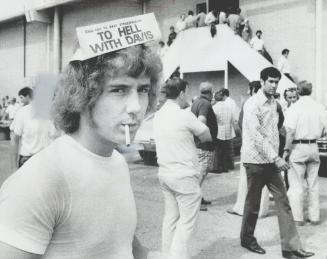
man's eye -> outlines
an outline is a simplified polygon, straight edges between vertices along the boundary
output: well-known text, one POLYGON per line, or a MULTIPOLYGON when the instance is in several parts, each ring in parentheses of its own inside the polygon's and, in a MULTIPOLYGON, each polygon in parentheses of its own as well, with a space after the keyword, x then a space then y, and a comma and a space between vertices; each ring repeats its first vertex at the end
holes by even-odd
POLYGON ((145 86, 138 89, 139 94, 140 93, 148 93, 150 89, 150 87, 149 86, 145 86))
POLYGON ((125 93, 126 91, 126 89, 122 88, 117 88, 110 90, 110 92, 115 93, 125 93))

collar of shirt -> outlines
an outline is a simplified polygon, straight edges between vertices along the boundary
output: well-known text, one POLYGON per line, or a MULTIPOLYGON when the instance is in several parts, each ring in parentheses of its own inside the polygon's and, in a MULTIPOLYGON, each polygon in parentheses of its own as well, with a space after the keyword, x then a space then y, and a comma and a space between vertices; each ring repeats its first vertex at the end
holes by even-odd
POLYGON ((257 100, 258 100, 260 105, 264 105, 266 103, 271 104, 275 103, 275 101, 273 97, 269 99, 267 97, 263 92, 262 90, 259 90, 255 96, 256 96, 257 100))
POLYGON ((206 100, 210 102, 212 101, 208 98, 208 97, 204 95, 200 95, 200 97, 198 97, 206 100))

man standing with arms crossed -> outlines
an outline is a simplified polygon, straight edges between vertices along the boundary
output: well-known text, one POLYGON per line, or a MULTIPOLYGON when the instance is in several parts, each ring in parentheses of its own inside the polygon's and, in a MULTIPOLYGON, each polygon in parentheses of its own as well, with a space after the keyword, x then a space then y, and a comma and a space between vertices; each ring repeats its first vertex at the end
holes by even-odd
MULTIPOLYGON (((207 82, 202 82, 200 85, 200 97, 195 100, 191 106, 191 110, 196 116, 202 122, 209 128, 212 140, 202 143, 195 136, 195 141, 198 153, 198 157, 201 168, 201 176, 200 185, 202 185, 208 172, 213 169, 213 159, 215 144, 214 146, 214 141, 217 137, 218 129, 216 117, 212 107, 211 103, 213 96, 213 87, 211 83, 207 82)), ((212 203, 202 198, 201 205, 201 211, 207 211, 206 206, 212 203)))
POLYGON ((188 248, 189 241, 198 217, 201 199, 200 176, 200 168, 197 157, 197 152, 194 140, 195 135, 202 142, 211 141, 211 136, 209 130, 206 125, 199 121, 189 109, 182 109, 187 101, 186 97, 187 83, 181 79, 177 78, 173 78, 166 83, 165 89, 167 101, 156 114, 154 121, 154 130, 159 168, 159 180, 164 195, 165 205, 165 213, 163 221, 162 234, 162 251, 170 254, 169 259, 189 259, 188 248))
POLYGON ((241 245, 251 251, 260 254, 265 254, 265 250, 259 246, 255 237, 254 233, 260 207, 261 194, 262 188, 266 185, 273 195, 278 209, 278 218, 281 241, 282 255, 285 258, 290 258, 294 259, 312 256, 313 253, 304 251, 294 222, 292 213, 286 193, 280 171, 289 169, 289 167, 286 161, 282 158, 278 156, 279 141, 278 128, 278 118, 277 105, 274 97, 279 81, 281 78, 281 74, 275 67, 269 67, 262 70, 260 75, 262 88, 257 94, 251 97, 244 105, 242 153, 243 162, 246 169, 248 187, 248 191, 245 203, 241 234, 241 245))

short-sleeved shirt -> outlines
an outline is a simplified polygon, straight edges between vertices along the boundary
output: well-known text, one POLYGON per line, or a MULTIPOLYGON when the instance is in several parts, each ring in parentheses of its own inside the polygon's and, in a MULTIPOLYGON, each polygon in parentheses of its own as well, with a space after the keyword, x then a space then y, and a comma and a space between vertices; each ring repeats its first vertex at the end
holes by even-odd
POLYGON ((252 48, 258 51, 262 51, 264 48, 264 41, 261 37, 260 40, 256 35, 255 37, 251 39, 250 44, 252 48))
POLYGON ((132 243, 136 225, 136 211, 134 198, 130 184, 130 178, 127 164, 123 157, 115 150, 110 157, 98 156, 82 146, 71 137, 66 135, 55 140, 52 144, 31 158, 2 185, 0 192, 0 241, 21 250, 36 254, 43 254, 42 259, 80 259, 84 258, 109 259, 133 259, 132 250, 132 243))
MULTIPOLYGON (((212 108, 212 106, 209 100, 202 96, 198 97, 193 103, 191 107, 191 111, 195 114, 196 117, 199 117, 201 115, 205 117, 207 121, 207 127, 209 128, 211 136, 213 140, 216 139, 216 138, 218 131, 216 116, 212 108)), ((213 151, 214 149, 214 144, 212 140, 212 142, 208 142, 202 143, 195 137, 195 141, 197 148, 201 148, 200 149, 213 151)))
POLYGON ((216 103, 213 107, 213 109, 217 119, 218 130, 217 139, 224 140, 228 140, 232 139, 236 136, 235 134, 234 125, 237 121, 237 117, 235 117, 233 112, 230 108, 228 104, 226 104, 226 100, 224 101, 220 101, 216 103))
POLYGON ((15 134, 21 137, 19 154, 25 156, 31 156, 35 154, 50 144, 56 132, 55 128, 52 121, 48 119, 41 119, 36 117, 34 113, 32 103, 23 107, 18 111, 12 124, 11 128, 15 134))
POLYGON ((154 120, 154 133, 156 144, 156 150, 158 158, 159 170, 159 175, 168 176, 176 178, 180 178, 198 175, 200 174, 200 167, 198 161, 197 152, 193 136, 198 136, 204 133, 207 128, 203 123, 199 121, 189 109, 182 109, 174 102, 168 99, 162 107, 156 114, 154 120))
POLYGON ((284 124, 285 127, 290 129, 295 130, 295 140, 303 140, 310 139, 308 140, 316 139, 320 138, 324 129, 327 129, 327 114, 326 110, 323 105, 315 101, 309 96, 302 96, 299 100, 288 108, 285 119, 284 124))

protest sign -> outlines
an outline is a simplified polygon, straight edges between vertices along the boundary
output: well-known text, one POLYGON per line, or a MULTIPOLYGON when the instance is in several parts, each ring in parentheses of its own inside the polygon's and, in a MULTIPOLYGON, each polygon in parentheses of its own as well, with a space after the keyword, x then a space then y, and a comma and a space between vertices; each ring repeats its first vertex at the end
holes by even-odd
POLYGON ((77 28, 77 34, 80 47, 73 57, 73 60, 83 60, 124 48, 144 43, 150 41, 159 39, 161 35, 157 21, 153 13, 120 19, 108 22, 81 27, 77 28))

